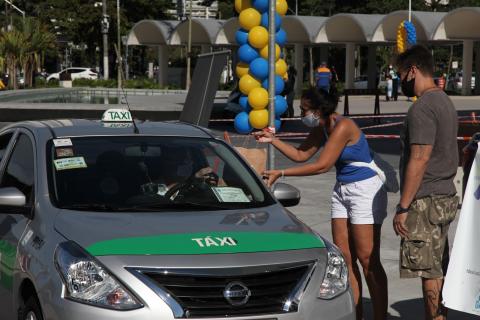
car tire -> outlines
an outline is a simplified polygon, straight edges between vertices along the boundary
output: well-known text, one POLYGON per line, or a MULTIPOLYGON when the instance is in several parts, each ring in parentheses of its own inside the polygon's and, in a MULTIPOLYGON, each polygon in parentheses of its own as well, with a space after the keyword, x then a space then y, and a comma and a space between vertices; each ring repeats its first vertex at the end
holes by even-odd
POLYGON ((43 318, 39 302, 36 296, 32 295, 26 301, 23 309, 19 318, 21 320, 43 320, 43 318))

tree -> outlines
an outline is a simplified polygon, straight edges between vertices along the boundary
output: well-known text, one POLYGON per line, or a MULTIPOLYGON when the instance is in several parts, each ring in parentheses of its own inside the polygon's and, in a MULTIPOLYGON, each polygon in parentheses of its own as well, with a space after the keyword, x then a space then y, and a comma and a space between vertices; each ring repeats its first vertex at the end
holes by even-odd
POLYGON ((33 76, 35 71, 41 64, 41 54, 50 48, 53 48, 55 44, 53 34, 47 31, 45 26, 40 23, 37 19, 31 18, 26 18, 25 21, 21 20, 16 22, 13 29, 2 33, 0 36, 0 55, 2 58, 0 62, 7 68, 9 76, 9 87, 12 89, 17 89, 17 75, 19 67, 23 69, 25 82, 26 86, 31 87, 33 82, 33 76))

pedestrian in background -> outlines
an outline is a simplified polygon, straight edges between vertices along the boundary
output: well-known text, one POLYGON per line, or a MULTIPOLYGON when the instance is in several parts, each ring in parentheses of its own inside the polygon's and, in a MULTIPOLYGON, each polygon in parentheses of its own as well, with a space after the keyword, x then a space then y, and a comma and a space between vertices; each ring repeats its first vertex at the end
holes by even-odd
POLYGON ((388 298, 387 277, 380 260, 380 244, 382 223, 387 213, 387 193, 377 172, 373 168, 352 164, 357 163, 373 164, 372 158, 366 137, 353 120, 344 117, 335 112, 338 104, 338 97, 333 96, 322 90, 311 89, 303 93, 301 100, 302 123, 311 128, 308 138, 297 148, 280 140, 272 133, 268 131, 255 132, 255 137, 261 142, 270 143, 292 161, 299 162, 308 161, 323 147, 318 158, 315 162, 280 170, 270 170, 265 172, 270 187, 280 176, 305 176, 326 173, 335 165, 337 174, 337 182, 333 190, 332 199, 331 221, 333 240, 342 252, 348 265, 350 285, 353 291, 357 310, 357 319, 363 319, 361 277, 357 262, 359 261, 368 286, 373 305, 375 320, 385 320, 387 315, 388 298))
POLYGON ((390 72, 390 69, 388 69, 385 73, 385 77, 387 82, 386 95, 386 101, 390 101, 392 99, 393 85, 393 81, 392 76, 390 72))
POLYGON ((392 94, 391 99, 392 97, 394 101, 397 101, 398 97, 398 90, 399 80, 397 72, 393 67, 391 64, 389 67, 389 73, 392 80, 392 94))
POLYGON ((332 79, 332 75, 331 70, 327 67, 327 63, 325 62, 321 62, 320 66, 316 69, 315 74, 315 81, 317 90, 322 90, 328 93, 330 92, 330 87, 332 79))
POLYGON ((456 109, 448 96, 435 85, 433 78, 434 67, 433 58, 429 50, 423 46, 415 45, 397 57, 397 67, 400 73, 402 91, 408 97, 418 96, 418 100, 409 108, 401 137, 402 149, 400 165, 401 196, 393 223, 394 231, 401 237, 400 258, 400 277, 405 278, 421 277, 425 309, 425 319, 446 320, 446 310, 442 305, 442 295, 443 279, 446 273, 449 259, 448 231, 450 223, 455 217, 458 204, 458 199, 453 180, 456 174, 459 162, 457 148, 457 139, 458 123, 456 109))

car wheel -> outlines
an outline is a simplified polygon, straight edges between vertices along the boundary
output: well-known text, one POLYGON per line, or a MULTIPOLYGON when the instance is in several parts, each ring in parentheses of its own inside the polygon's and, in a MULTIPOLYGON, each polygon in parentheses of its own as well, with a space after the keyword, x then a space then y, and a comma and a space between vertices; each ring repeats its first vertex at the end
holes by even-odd
POLYGON ((22 316, 20 319, 25 320, 43 320, 43 318, 39 304, 38 299, 34 296, 30 296, 26 301, 22 316))

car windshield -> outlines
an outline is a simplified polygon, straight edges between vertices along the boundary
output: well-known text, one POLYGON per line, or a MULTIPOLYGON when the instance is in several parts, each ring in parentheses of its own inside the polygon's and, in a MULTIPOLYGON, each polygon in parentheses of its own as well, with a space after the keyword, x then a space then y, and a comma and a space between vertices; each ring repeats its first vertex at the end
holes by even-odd
POLYGON ((50 173, 49 182, 50 193, 55 205, 60 208, 91 211, 134 211, 215 210, 263 207, 275 202, 258 179, 240 158, 222 142, 212 139, 172 137, 155 137, 135 136, 103 137, 83 137, 51 140, 47 146, 48 169, 50 173))

